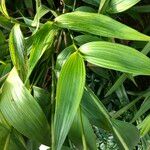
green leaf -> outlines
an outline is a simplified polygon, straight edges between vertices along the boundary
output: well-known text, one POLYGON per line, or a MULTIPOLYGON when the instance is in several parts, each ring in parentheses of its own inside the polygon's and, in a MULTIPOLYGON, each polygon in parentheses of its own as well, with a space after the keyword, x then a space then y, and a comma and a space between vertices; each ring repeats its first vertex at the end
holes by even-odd
POLYGON ((104 15, 93 13, 81 12, 77 11, 77 12, 68 13, 58 16, 55 20, 55 24, 60 27, 69 29, 74 30, 78 32, 87 32, 93 34, 102 36, 107 37, 112 37, 122 39, 130 40, 149 41, 150 39, 150 37, 139 32, 111 18, 104 15))
POLYGON ((52 46, 53 44, 54 38, 57 34, 57 27, 54 26, 52 22, 48 22, 44 24, 41 29, 37 32, 36 33, 33 37, 33 42, 31 48, 30 56, 29 61, 29 70, 28 77, 29 77, 31 73, 35 66, 46 50, 52 46))
POLYGON ((139 0, 111 0, 108 6, 107 11, 110 13, 117 13, 122 12, 130 8, 139 2, 141 1, 139 0))
POLYGON ((1 0, 0 5, 0 10, 5 17, 8 18, 9 18, 9 17, 6 7, 6 6, 5 2, 6 4, 5 0, 1 0))
POLYGON ((81 56, 76 52, 75 52, 68 58, 66 62, 63 66, 58 80, 56 95, 56 106, 54 120, 54 133, 55 149, 60 150, 63 144, 68 133, 72 123, 76 114, 82 97, 85 81, 85 69, 84 62, 81 56))
POLYGON ((140 127, 140 135, 143 136, 147 134, 148 132, 149 134, 150 128, 150 115, 149 115, 142 121, 143 122, 139 124, 138 127, 139 129, 140 127))
POLYGON ((124 149, 126 150, 133 149, 136 144, 138 143, 139 139, 139 133, 136 127, 131 124, 117 120, 113 119, 110 117, 108 112, 102 103, 96 96, 89 88, 85 88, 85 89, 81 105, 83 110, 83 111, 89 119, 91 123, 95 125, 112 133, 114 133, 113 134, 118 142, 120 149, 124 149), (127 140, 130 139, 130 141, 127 140), (132 138, 131 136, 132 134, 132 138), (126 133, 127 132, 129 133, 126 133))
POLYGON ((16 68, 22 80, 24 81, 26 77, 28 69, 27 67, 28 67, 26 62, 27 56, 26 49, 25 51, 24 39, 22 33, 20 29, 20 25, 19 24, 15 24, 15 25, 11 31, 9 38, 9 49, 11 57, 11 59, 13 63, 13 64, 16 68))
POLYGON ((132 8, 131 7, 131 11, 133 11, 137 13, 150 13, 150 5, 145 5, 143 6, 136 6, 132 8))
POLYGON ((0 122, 0 149, 3 150, 21 150, 19 149, 23 150, 27 150, 26 149, 23 144, 20 140, 19 137, 21 136, 14 130, 9 129, 2 124, 0 122))
POLYGON ((91 42, 81 46, 79 49, 85 59, 86 60, 91 63, 97 65, 101 67, 112 69, 124 72, 129 73, 136 75, 150 75, 150 60, 148 57, 134 49, 130 47, 119 44, 107 42, 91 42))
POLYGON ((83 149, 82 140, 82 139, 84 135, 86 146, 87 144, 88 149, 92 150, 96 150, 97 149, 96 146, 96 137, 93 131, 91 124, 90 124, 88 119, 87 118, 80 109, 79 111, 78 109, 78 111, 74 119, 73 123, 69 132, 69 137, 71 140, 75 145, 78 149, 83 149))
POLYGON ((50 131, 48 123, 44 114, 40 107, 36 101, 32 96, 28 90, 26 88, 19 77, 15 68, 10 72, 10 73, 7 79, 4 84, 2 91, 0 102, 0 109, 2 113, 8 122, 17 130, 21 133, 29 138, 36 140, 43 144, 50 145, 50 131))
POLYGON ((73 45, 66 47, 57 57, 56 65, 55 68, 57 76, 59 76, 60 71, 65 62, 70 55, 74 52, 75 52, 75 49, 73 45))
POLYGON ((13 26, 12 22, 8 19, 3 16, 0 16, 0 27, 1 27, 7 30, 11 30, 11 29, 13 26))
POLYGON ((133 122, 142 115, 150 109, 150 97, 147 97, 144 102, 141 106, 137 113, 135 115, 132 121, 133 122))

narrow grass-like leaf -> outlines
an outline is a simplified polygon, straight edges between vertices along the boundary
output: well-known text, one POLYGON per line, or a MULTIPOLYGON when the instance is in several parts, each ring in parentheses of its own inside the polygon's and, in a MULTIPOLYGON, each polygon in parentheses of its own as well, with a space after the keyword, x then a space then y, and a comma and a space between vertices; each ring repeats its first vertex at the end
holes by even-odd
POLYGON ((110 3, 111 4, 107 6, 109 6, 107 10, 108 12, 113 13, 117 13, 122 12, 130 8, 139 2, 141 0, 111 0, 110 3))
POLYGON ((53 23, 49 22, 47 22, 47 23, 43 25, 41 29, 33 36, 33 42, 31 48, 30 56, 29 61, 29 70, 28 77, 29 77, 33 69, 39 60, 42 56, 45 51, 50 47, 52 46, 54 39, 55 35, 56 37, 57 31, 57 27, 53 26, 53 23))
POLYGON ((134 49, 130 47, 119 44, 112 43, 108 42, 91 42, 83 45, 79 48, 85 59, 86 60, 91 63, 97 65, 101 67, 112 69, 124 72, 129 73, 136 75, 150 75, 150 60, 148 57, 134 49))
POLYGON ((129 149, 133 149, 136 144, 138 143, 139 139, 139 134, 137 128, 131 124, 117 120, 113 119, 110 117, 108 112, 104 106, 91 90, 89 88, 85 88, 85 89, 81 105, 83 110, 89 119, 91 123, 99 127, 109 131, 109 132, 113 133, 113 134, 118 142, 120 149, 129 150, 129 149), (126 133, 127 131, 131 134, 126 133), (130 139, 130 141, 127 140, 130 139), (132 134, 132 139, 131 137, 132 134))
POLYGON ((117 21, 111 18, 104 15, 94 13, 80 12, 76 11, 78 12, 74 12, 61 15, 55 19, 55 24, 60 27, 63 28, 65 28, 77 31, 86 32, 93 34, 102 36, 107 37, 111 37, 129 40, 150 41, 150 37, 139 32, 117 21))
POLYGON ((0 109, 2 113, 9 123, 17 130, 24 135, 41 143, 48 145, 50 145, 50 131, 48 123, 44 114, 40 107, 36 101, 32 96, 28 90, 26 88, 19 77, 15 68, 14 68, 10 73, 8 77, 3 86, 2 91, 0 102, 0 109))
POLYGON ((27 73, 28 69, 27 71, 27 67, 26 60, 27 54, 25 50, 24 39, 22 33, 20 29, 20 25, 18 24, 16 24, 11 31, 9 38, 9 47, 12 63, 13 61, 13 64, 16 68, 19 73, 20 76, 23 81, 25 80, 27 73))
POLYGON ((85 81, 85 69, 84 62, 82 58, 78 52, 75 52, 68 58, 66 62, 63 66, 58 80, 56 95, 56 105, 54 121, 54 133, 55 149, 60 150, 63 144, 68 133, 75 116, 81 100, 83 92, 85 81))
POLYGON ((139 129, 140 127, 140 132, 141 136, 143 136, 147 134, 148 132, 149 134, 150 128, 150 115, 149 115, 142 121, 143 122, 139 124, 138 127, 139 129))
POLYGON ((132 121, 133 122, 134 121, 146 112, 150 109, 150 97, 146 98, 144 102, 141 106, 137 113, 135 115, 132 121))

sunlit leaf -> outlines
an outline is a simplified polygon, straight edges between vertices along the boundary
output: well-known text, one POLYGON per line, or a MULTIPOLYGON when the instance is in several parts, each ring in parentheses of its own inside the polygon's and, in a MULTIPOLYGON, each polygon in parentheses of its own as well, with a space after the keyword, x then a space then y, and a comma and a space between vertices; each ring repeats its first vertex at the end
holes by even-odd
POLYGON ((69 29, 74 30, 78 32, 87 32, 93 34, 102 36, 107 37, 112 37, 116 38, 132 40, 149 41, 150 39, 150 37, 139 32, 117 21, 107 16, 99 14, 93 13, 81 12, 77 11, 77 12, 68 13, 61 15, 55 19, 55 24, 60 27, 69 29))
POLYGON ((60 74, 58 81, 56 95, 56 105, 54 123, 54 127, 55 149, 60 150, 65 139, 68 133, 75 116, 81 100, 83 92, 85 80, 85 68, 83 60, 81 56, 76 52, 75 52, 68 58, 61 71, 60 74))
POLYGON ((129 73, 136 75, 150 75, 150 59, 146 56, 138 51, 130 47, 119 44, 107 42, 91 42, 83 45, 79 48, 82 54, 85 59, 86 60, 91 63, 97 65, 101 67, 112 69, 124 72, 129 73))
POLYGON ((9 123, 17 130, 21 133, 29 138, 36 140, 44 144, 49 145, 50 143, 50 128, 47 121, 45 116, 40 107, 36 101, 29 92, 24 85, 18 75, 15 68, 10 72, 10 73, 3 87, 0 102, 0 109, 2 113, 9 123))

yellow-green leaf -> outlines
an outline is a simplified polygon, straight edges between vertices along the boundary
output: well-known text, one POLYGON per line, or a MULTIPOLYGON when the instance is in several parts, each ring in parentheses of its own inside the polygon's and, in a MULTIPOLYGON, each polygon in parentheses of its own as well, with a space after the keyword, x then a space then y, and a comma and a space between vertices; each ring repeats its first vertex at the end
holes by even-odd
POLYGON ((63 66, 58 80, 56 95, 56 106, 54 120, 54 133, 55 149, 60 150, 63 144, 68 133, 72 123, 76 114, 82 97, 85 81, 85 69, 84 62, 82 58, 78 52, 75 52, 69 57, 63 66))
POLYGON ((136 50, 130 47, 119 44, 107 42, 91 42, 83 45, 79 48, 82 54, 85 59, 86 60, 91 63, 97 65, 101 67, 112 69, 124 72, 129 73, 136 75, 150 75, 150 58, 149 58, 143 54, 136 50))
POLYGON ((55 20, 55 24, 60 27, 69 29, 74 30, 78 32, 87 32, 93 34, 102 36, 107 37, 112 37, 122 39, 130 40, 149 41, 150 39, 150 37, 139 32, 117 21, 107 16, 99 14, 94 13, 82 12, 77 11, 77 12, 68 13, 58 16, 55 20))
POLYGON ((9 123, 11 125, 17 130, 24 135, 41 143, 48 145, 50 145, 50 128, 45 116, 42 110, 36 101, 32 96, 20 79, 15 68, 10 72, 10 73, 4 84, 3 89, 2 87, 2 92, 0 100, 0 109, 2 113, 6 119, 9 123))

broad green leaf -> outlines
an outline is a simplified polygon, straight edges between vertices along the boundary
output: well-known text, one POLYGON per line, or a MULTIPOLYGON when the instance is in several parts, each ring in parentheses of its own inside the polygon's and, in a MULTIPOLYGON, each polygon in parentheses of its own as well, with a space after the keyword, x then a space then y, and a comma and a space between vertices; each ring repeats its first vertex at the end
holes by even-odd
POLYGON ((34 35, 33 36, 33 41, 30 52, 29 65, 29 70, 28 77, 29 77, 32 71, 39 60, 42 56, 45 51, 53 45, 54 38, 56 35, 58 30, 57 29, 53 24, 52 22, 47 22, 47 23, 43 25, 41 29, 34 35))
POLYGON ((54 133, 55 149, 60 150, 63 144, 68 133, 72 123, 76 114, 82 97, 85 81, 85 69, 84 62, 82 58, 78 52, 75 52, 69 57, 63 66, 58 80, 56 95, 56 104, 54 120, 54 133))
POLYGON ((68 13, 58 16, 55 20, 55 24, 60 27, 69 29, 74 30, 78 32, 87 32, 93 34, 102 36, 107 37, 112 37, 122 39, 130 40, 149 41, 150 39, 150 37, 139 32, 117 21, 107 16, 99 14, 93 13, 81 12, 77 11, 77 12, 68 13))
POLYGON ((108 6, 109 6, 107 9, 108 12, 113 13, 117 13, 122 12, 130 8, 139 2, 141 1, 139 0, 111 0, 108 6))
POLYGON ((27 54, 25 49, 24 40, 22 33, 20 29, 20 25, 19 24, 15 24, 15 25, 11 31, 9 38, 9 49, 11 57, 11 59, 13 63, 13 64, 16 68, 19 73, 20 76, 23 81, 25 80, 27 73, 28 70, 27 65, 26 58, 27 60, 27 54))
POLYGON ((23 144, 20 140, 19 137, 21 135, 17 135, 17 132, 13 129, 9 129, 2 124, 0 122, 0 149, 3 150, 21 150, 19 149, 23 150, 26 150, 25 146, 23 144))
POLYGON ((81 46, 79 49, 85 59, 86 60, 91 63, 97 65, 101 67, 107 68, 124 72, 129 73, 136 75, 150 75, 150 59, 146 56, 138 51, 130 47, 119 44, 107 42, 91 42, 81 46))
POLYGON ((69 137, 71 140, 75 145, 78 149, 83 149, 82 137, 84 136, 86 145, 87 145, 88 149, 92 150, 96 150, 97 149, 96 146, 96 137, 92 128, 91 124, 90 124, 88 119, 87 118, 80 109, 79 111, 78 109, 78 112, 75 117, 70 130, 69 133, 69 137))
POLYGON ((143 136, 147 134, 148 132, 149 134, 150 128, 150 115, 149 115, 142 121, 143 122, 139 124, 138 127, 139 129, 140 127, 140 135, 143 136))
POLYGON ((84 112, 89 119, 91 123, 103 129, 107 130, 113 134, 118 142, 118 144, 121 150, 122 149, 127 150, 132 149, 135 147, 139 140, 139 134, 137 128, 131 124, 117 120, 113 119, 110 117, 108 112, 104 106, 91 90, 89 88, 85 88, 85 89, 81 105, 84 112), (129 131, 128 132, 128 133, 125 132, 129 131), (130 141, 127 140, 130 139, 130 141), (131 137, 132 134, 132 139, 131 137))
POLYGON ((9 123, 11 125, 17 130, 21 133, 29 138, 33 139, 47 145, 50 145, 50 131, 48 123, 44 114, 40 107, 36 101, 32 96, 20 79, 15 68, 10 72, 10 73, 8 77, 3 86, 2 91, 0 102, 0 109, 2 113, 6 119, 9 123))
POLYGON ((137 128, 133 125, 129 123, 117 120, 115 120, 111 119, 112 125, 112 130, 114 134, 113 134, 115 137, 119 145, 120 149, 128 150, 132 149, 138 144, 139 140, 139 132, 137 128))

